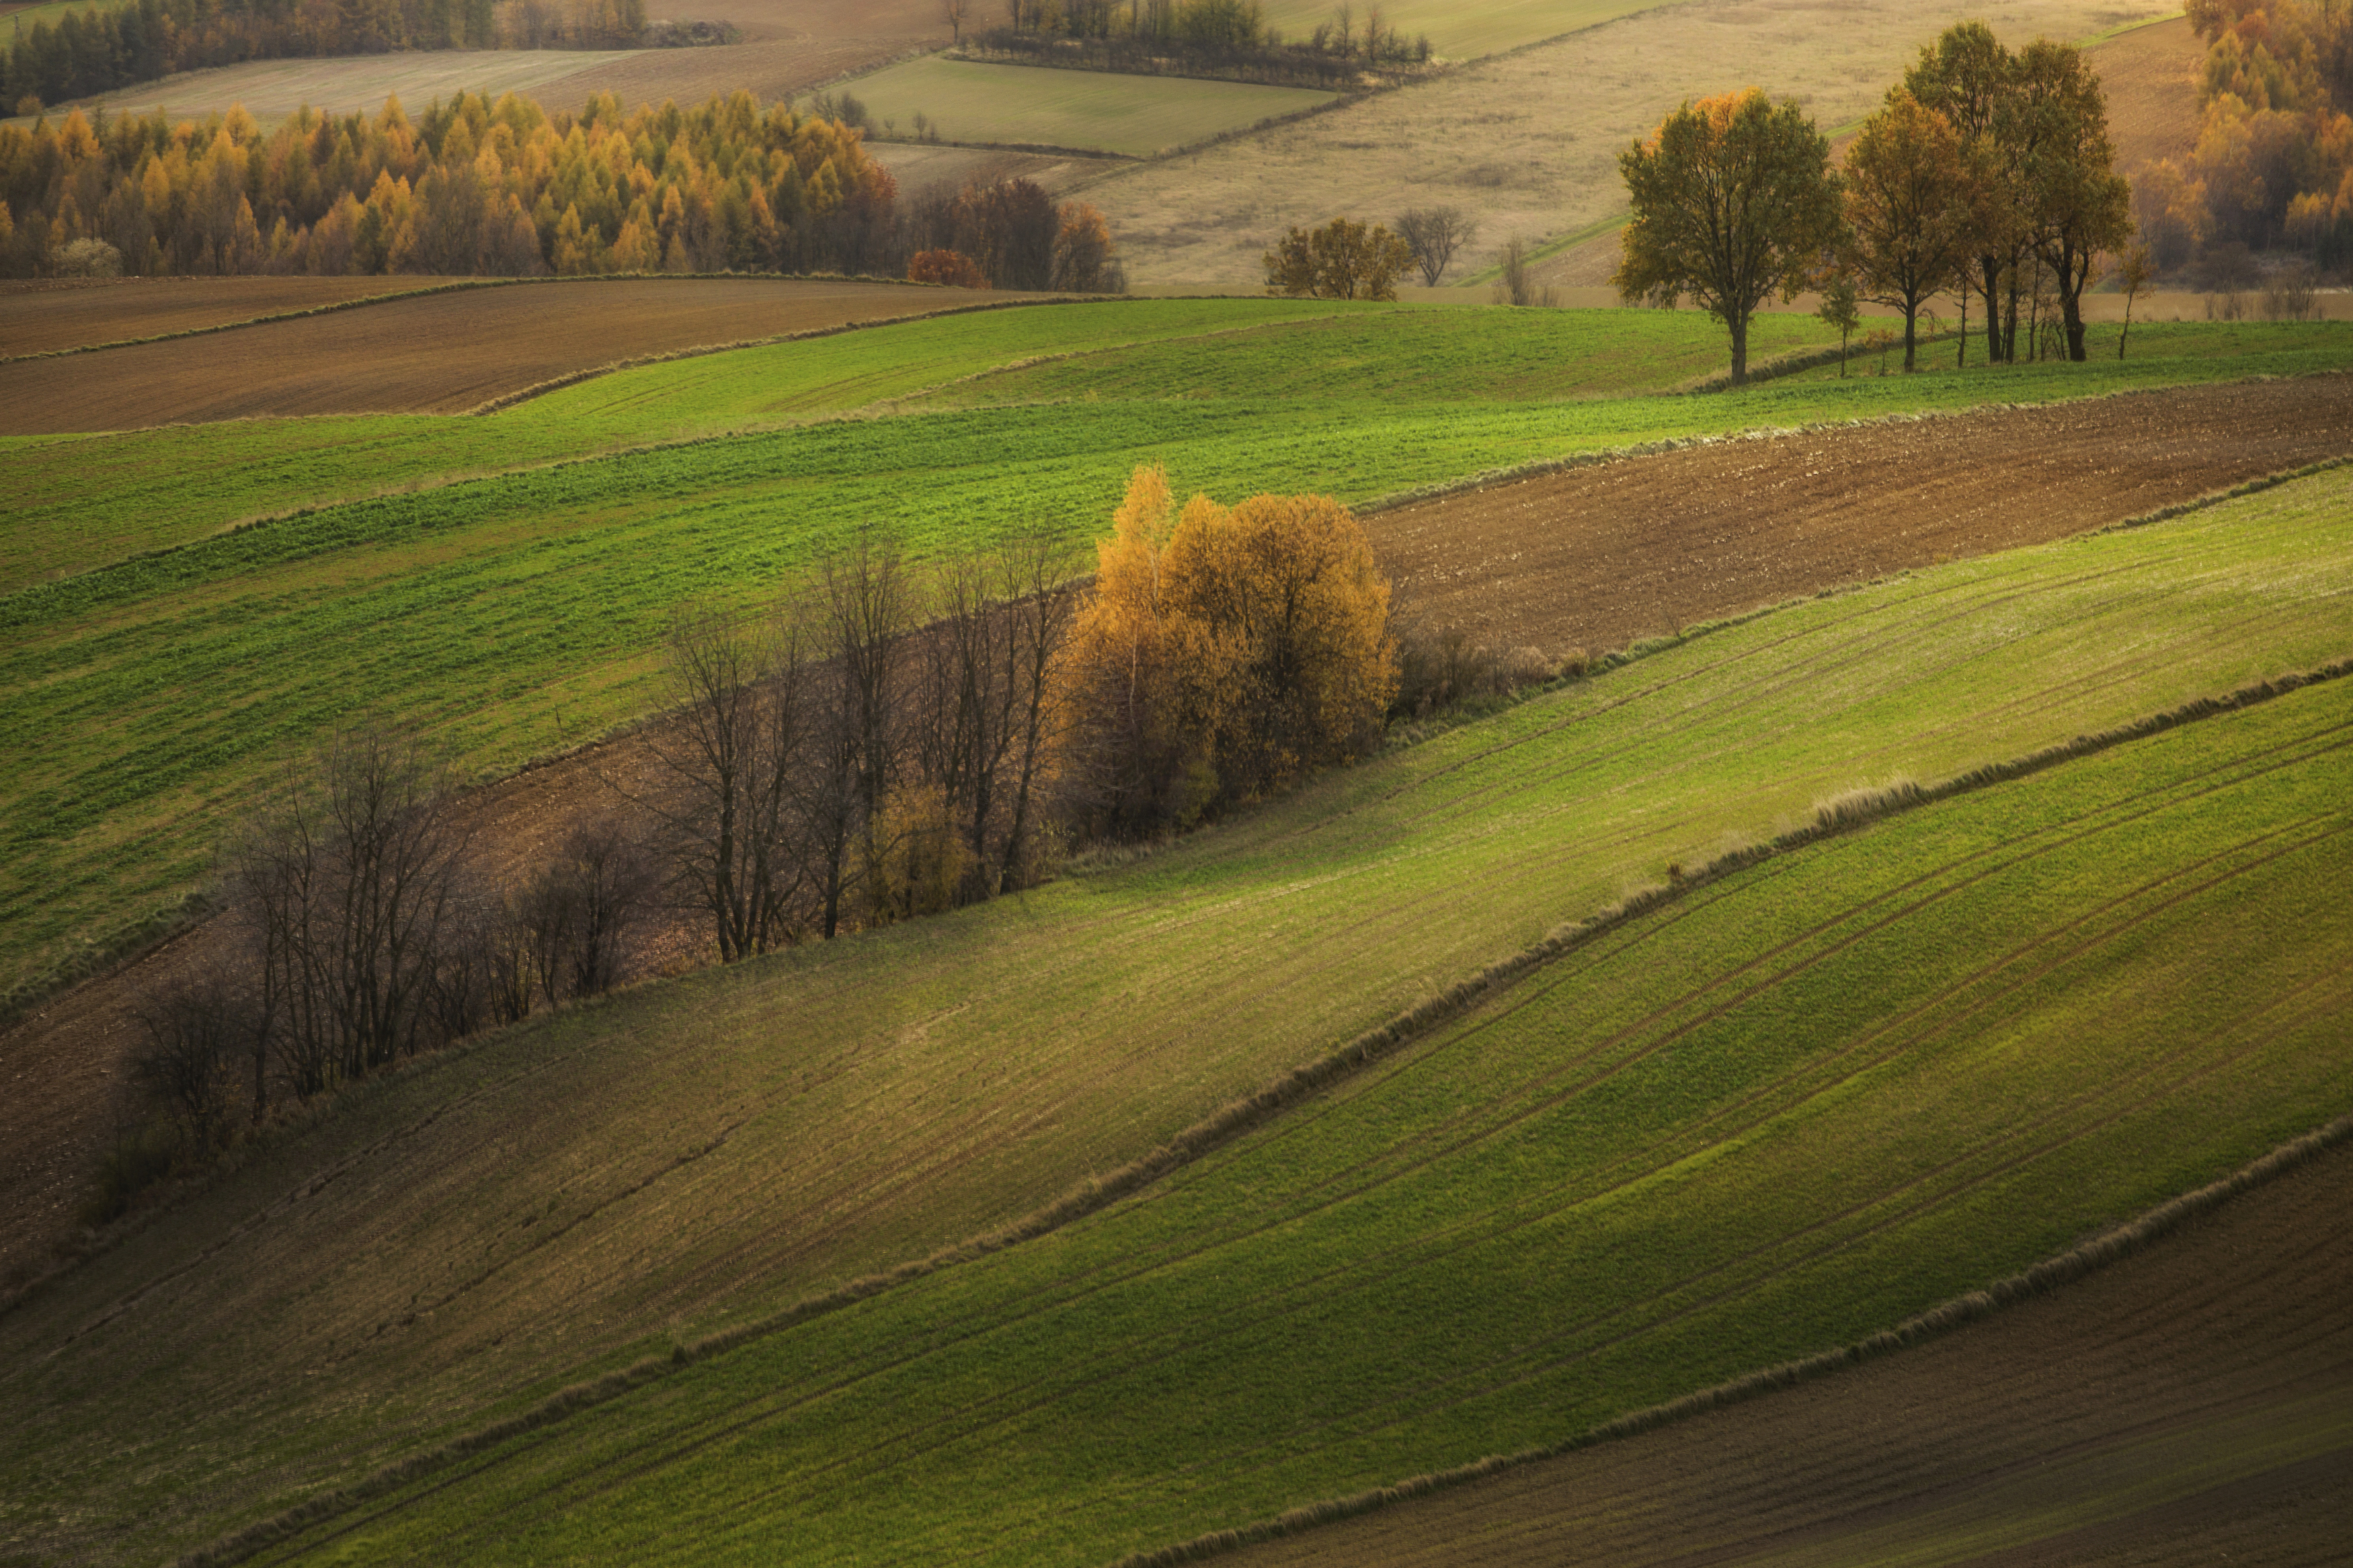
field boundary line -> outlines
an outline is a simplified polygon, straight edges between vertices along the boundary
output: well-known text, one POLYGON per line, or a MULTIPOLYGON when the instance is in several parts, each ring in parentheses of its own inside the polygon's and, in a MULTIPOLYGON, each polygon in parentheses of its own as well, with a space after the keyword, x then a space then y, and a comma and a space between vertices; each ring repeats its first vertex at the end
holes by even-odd
POLYGON ((467 410, 457 417, 484 417, 585 382, 634 369, 718 354, 833 336, 868 329, 902 325, 913 321, 1011 310, 1077 304, 1108 303, 1131 298, 1124 295, 1050 295, 1040 298, 972 302, 909 314, 805 329, 758 338, 693 346, 615 361, 553 377, 517 391, 491 398, 467 410))
POLYGON ((537 286, 589 284, 616 281, 719 280, 787 282, 847 282, 884 284, 913 289, 938 288, 942 286, 867 274, 778 274, 726 271, 682 274, 632 272, 561 276, 474 278, 392 290, 311 307, 135 338, 0 357, 0 367, 111 350, 141 346, 332 314, 417 298, 484 289, 537 286))
MULTIPOLYGON (((2005 761, 1985 763, 1926 786, 1903 780, 1878 790, 1852 791, 1819 805, 1811 821, 1722 856, 1666 884, 1643 887, 1461 981, 1438 994, 1214 1111, 1156 1149, 1110 1171, 1082 1179, 1061 1197, 1010 1224, 798 1301, 756 1321, 717 1331, 558 1392, 522 1413, 390 1465, 351 1485, 331 1489, 180 1557, 177 1568, 212 1568, 239 1563, 311 1527, 474 1455, 554 1424, 698 1362, 860 1303, 896 1287, 1036 1239, 1095 1214, 1269 1123, 1283 1111, 1465 1015, 1544 966, 1673 901, 1768 859, 1859 830, 1885 817, 2032 774, 2192 722, 2253 707, 2306 688, 2353 676, 2353 656, 2308 671, 2284 674, 2005 761)), ((1797 1379, 1788 1366, 1834 1368, 1858 1359, 1850 1346, 1628 1415, 1555 1447, 1484 1459, 1449 1475, 1448 1485, 1616 1436, 1730 1401, 1723 1389, 1759 1391, 1797 1379)), ((1121 1560, 1119 1568, 1162 1568, 1270 1537, 1229 1531, 1121 1560)), ((1353 1498, 1307 1506, 1314 1518, 1274 1533, 1348 1515, 1314 1511, 1346 1507, 1361 1511, 1410 1496, 1411 1480, 1353 1498)), ((2106 1242, 2105 1237, 2017 1277, 2034 1279, 2106 1242)), ((2008 1303, 2001 1281, 1959 1302, 1989 1301, 1976 1316, 2008 1303)), ((1910 1323, 1863 1342, 1902 1344, 1910 1323)), ((2332 1141, 2353 1135, 2353 1116, 2333 1124, 2332 1141)), ((1949 1301, 1926 1317, 1963 1310, 1949 1301)), ((1278 1520, 1243 1528, 1273 1531, 1278 1520)))
POLYGON ((1850 1344, 1766 1368, 1668 1402, 1615 1417, 1556 1444, 1488 1458, 1359 1493, 1303 1505, 1276 1517, 1116 1559, 1112 1568, 1169 1568, 1229 1553, 1249 1545, 1293 1535, 1645 1432, 1830 1375, 1947 1334, 2073 1283, 2132 1256, 2236 1197, 2295 1171, 2353 1137, 2353 1114, 2292 1139, 2213 1183, 2177 1196, 2070 1249, 1850 1344))

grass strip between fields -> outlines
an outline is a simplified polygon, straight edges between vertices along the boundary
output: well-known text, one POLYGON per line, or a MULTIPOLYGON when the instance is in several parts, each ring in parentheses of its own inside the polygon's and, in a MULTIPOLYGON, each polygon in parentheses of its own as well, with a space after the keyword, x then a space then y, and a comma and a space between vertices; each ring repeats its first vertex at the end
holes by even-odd
MULTIPOLYGON (((355 1485, 322 1493, 180 1560, 183 1568, 211 1568, 245 1560, 353 1509, 690 1366, 871 1300, 890 1289, 1045 1237, 1109 1208, 1274 1121, 1283 1114, 1483 1006, 1553 963, 1699 891, 1774 858, 1927 806, 2021 779, 2199 721, 2239 712, 2353 673, 2353 658, 2307 672, 2281 676, 1926 785, 1905 784, 1826 802, 1809 823, 1723 855, 1667 884, 1651 887, 1568 925, 1317 1059, 1299 1066, 1134 1162, 1099 1175, 1012 1225, 798 1302, 780 1313, 696 1340, 552 1395, 530 1410, 382 1469, 355 1485)), ((1560 1444, 1514 1453, 1286 1513, 1275 1520, 1123 1559, 1123 1568, 1161 1568, 1348 1516, 1681 1417, 1830 1371, 1947 1331, 2105 1266, 2228 1197, 2294 1167, 2353 1131, 2353 1117, 2293 1142, 2238 1173, 2029 1269, 1930 1310, 1857 1344, 1762 1371, 1601 1425, 1560 1444)))

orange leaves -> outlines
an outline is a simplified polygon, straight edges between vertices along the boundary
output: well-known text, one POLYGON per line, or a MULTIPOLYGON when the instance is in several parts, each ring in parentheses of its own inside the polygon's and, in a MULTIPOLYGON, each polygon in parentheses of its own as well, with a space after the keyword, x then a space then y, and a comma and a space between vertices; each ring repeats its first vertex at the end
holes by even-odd
POLYGON ((1258 496, 1229 509, 1197 495, 1170 525, 1171 495, 1160 468, 1138 468, 1100 552, 1097 584, 1075 626, 1064 678, 1079 734, 1080 772, 1094 784, 1108 829, 1134 831, 1183 824, 1211 803, 1249 799, 1282 788, 1314 768, 1348 759, 1374 739, 1395 687, 1395 647, 1388 628, 1389 589, 1352 513, 1326 496, 1258 496))

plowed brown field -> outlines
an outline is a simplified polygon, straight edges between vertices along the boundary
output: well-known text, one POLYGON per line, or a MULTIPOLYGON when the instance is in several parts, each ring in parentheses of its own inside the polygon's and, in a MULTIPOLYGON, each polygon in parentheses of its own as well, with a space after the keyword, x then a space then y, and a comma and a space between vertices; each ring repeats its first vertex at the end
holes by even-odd
MULTIPOLYGON (((1368 531, 1422 615, 1457 616, 1501 646, 1610 647, 1640 636, 1931 561, 1936 553, 1979 553, 2076 532, 2268 472, 2353 452, 2353 376, 2137 395, 2047 409, 2002 412, 1741 442, 1623 461, 1366 518, 1368 531)), ((62 995, 0 1037, 0 1273, 33 1265, 71 1224, 113 1125, 113 1089, 137 1031, 132 1009, 139 990, 206 959, 216 934, 202 927, 131 967, 62 995)), ((474 843, 520 866, 532 847, 612 802, 606 777, 643 780, 649 765, 644 741, 633 737, 520 774, 476 795, 474 843)))
POLYGON ((47 353, 235 323, 365 298, 404 292, 452 280, 426 277, 311 278, 236 277, 47 280, 0 284, 0 357, 47 353))
POLYGON ((2213 386, 1727 442, 1513 483, 1367 518, 1365 524, 1412 615, 1432 626, 1459 625, 1489 647, 1599 651, 1715 616, 1953 558, 2042 542, 2259 476, 2353 452, 2353 375, 2213 386))
POLYGON ((0 435, 90 431, 252 416, 387 412, 456 413, 557 377, 631 358, 858 322, 912 316, 1015 296, 880 283, 754 279, 689 279, 565 282, 455 291, 180 340, 109 349, 21 366, 0 385, 0 435))
POLYGON ((2353 1200, 2353 1150, 2341 1145, 2312 1164, 2232 1201, 2183 1232, 2082 1282, 1929 1343, 1820 1381, 1220 1559, 1240 1568, 1362 1564, 1391 1568, 1559 1568, 1566 1564, 2035 1564, 2343 1563, 2353 1531, 2353 1232, 2342 1220, 2353 1200))

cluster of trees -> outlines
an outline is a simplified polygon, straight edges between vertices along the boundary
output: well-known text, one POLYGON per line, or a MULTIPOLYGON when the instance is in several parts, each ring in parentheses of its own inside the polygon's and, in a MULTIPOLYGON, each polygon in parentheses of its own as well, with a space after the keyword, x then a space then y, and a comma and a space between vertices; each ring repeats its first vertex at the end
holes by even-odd
MULTIPOLYGON (((1179 512, 1157 468, 1134 474, 1090 590, 1072 586, 1063 552, 1034 538, 925 569, 870 541, 836 555, 795 595, 754 610, 689 605, 674 616, 667 642, 674 706, 649 735, 655 783, 612 789, 613 808, 518 867, 481 850, 448 772, 417 736, 380 728, 350 728, 267 782, 220 857, 228 941, 216 965, 148 995, 135 1073, 190 1152, 209 1151, 241 1117, 262 1120, 275 1100, 311 1098, 486 1026, 604 993, 643 969, 651 933, 678 931, 723 962, 940 911, 1027 887, 1074 839, 1153 836, 1276 790, 1376 745, 1400 687, 1388 585, 1354 517, 1328 498, 1260 496, 1229 509, 1198 496, 1179 512)), ((1414 710, 1497 686, 1495 662, 1457 637, 1412 658, 1414 710)))
MULTIPOLYGON (((1359 16, 1352 3, 1344 3, 1303 38, 1291 39, 1267 23, 1258 0, 1008 0, 1007 25, 976 33, 966 47, 981 54, 1144 74, 1172 72, 1343 89, 1366 70, 1402 71, 1427 65, 1431 55, 1426 36, 1407 39, 1374 5, 1359 16)), ((970 0, 944 0, 944 7, 961 44, 970 0)))
POLYGON ((664 24, 659 39, 649 36, 643 0, 340 0, 284 5, 268 0, 131 0, 121 5, 87 7, 15 29, 0 58, 0 102, 29 114, 41 106, 100 93, 179 71, 259 59, 380 53, 403 49, 522 47, 628 47, 649 42, 716 42, 723 33, 664 24))
POLYGON ((255 1121, 267 1114, 273 1093, 306 1099, 495 1023, 610 989, 630 973, 656 888, 655 868, 638 844, 615 822, 590 823, 566 835, 536 868, 502 879, 477 858, 448 772, 415 736, 358 727, 332 736, 311 761, 274 777, 223 852, 229 942, 220 963, 147 995, 140 1012, 147 1040, 133 1060, 136 1074, 192 1149, 208 1149, 231 1124, 241 1102, 255 1121))
POLYGON ((2073 47, 2040 39, 2013 54, 1980 23, 1958 24, 1932 44, 1856 136, 1842 174, 1831 168, 1829 143, 1793 101, 1774 105, 1755 89, 1686 104, 1620 159, 1633 206, 1614 284, 1628 301, 1672 302, 1686 293, 1725 323, 1732 340, 1732 381, 1746 380, 1746 327, 1756 310, 1775 292, 1788 300, 1804 287, 1843 288, 1903 312, 1905 369, 1915 368, 1918 317, 1931 296, 1957 293, 1965 316, 1972 292, 1982 301, 1987 356, 2000 363, 2018 356, 2021 300, 2038 301, 2046 280, 2054 294, 2069 358, 2085 358, 2081 297, 2133 235, 2129 186, 2116 172, 2100 84, 2073 47))
POLYGON ((835 121, 757 104, 744 91, 691 110, 667 104, 625 115, 613 94, 598 94, 581 115, 549 114, 529 100, 464 95, 412 121, 394 98, 375 118, 299 112, 266 136, 241 108, 203 125, 128 118, 0 129, 0 268, 16 276, 52 271, 78 242, 100 268, 142 273, 427 273, 512 275, 622 271, 899 271, 906 252, 892 176, 867 155, 857 132, 835 121))
POLYGON ((1108 226, 1097 208, 1080 201, 1057 204, 1034 181, 1016 178, 969 182, 959 191, 942 186, 921 192, 906 205, 906 243, 913 251, 906 275, 912 279, 970 287, 1099 293, 1124 292, 1124 277, 1108 226))
POLYGON ((1339 216, 1312 231, 1294 226, 1275 248, 1261 257, 1267 292, 1288 297, 1395 301, 1397 282, 1419 263, 1416 247, 1381 225, 1367 226, 1339 216))
POLYGON ((2169 269, 2191 262, 2208 244, 2287 248, 2310 255, 2327 268, 2353 266, 2353 9, 2335 0, 2189 0, 2189 16, 2210 47, 2198 86, 2202 120, 2198 141, 2188 158, 2164 161, 2136 177, 2137 215, 2157 264, 2169 269))

